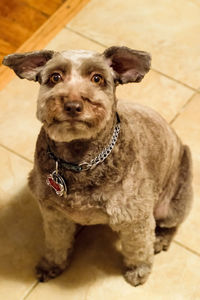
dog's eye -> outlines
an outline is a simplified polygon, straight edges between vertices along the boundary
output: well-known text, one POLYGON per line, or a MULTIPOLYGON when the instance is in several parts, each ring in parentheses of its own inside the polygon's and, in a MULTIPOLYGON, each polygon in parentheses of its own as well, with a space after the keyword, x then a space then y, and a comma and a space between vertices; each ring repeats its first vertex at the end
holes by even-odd
POLYGON ((94 74, 91 79, 92 82, 96 84, 101 85, 103 82, 104 84, 104 77, 103 79, 102 75, 98 74, 94 74))
POLYGON ((54 84, 55 84, 61 81, 62 79, 61 75, 58 73, 55 73, 51 74, 50 78, 50 82, 54 84))

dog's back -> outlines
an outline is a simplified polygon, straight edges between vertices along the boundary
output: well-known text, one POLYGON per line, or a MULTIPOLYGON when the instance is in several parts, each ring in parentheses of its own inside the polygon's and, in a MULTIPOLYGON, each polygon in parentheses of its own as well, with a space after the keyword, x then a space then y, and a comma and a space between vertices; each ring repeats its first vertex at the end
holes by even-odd
POLYGON ((127 121, 131 129, 131 135, 129 138, 133 140, 135 154, 140 163, 140 167, 144 167, 143 172, 147 172, 144 176, 154 181, 154 187, 157 193, 156 202, 154 205, 154 215, 159 225, 166 226, 167 223, 171 227, 181 223, 188 213, 191 205, 192 193, 192 163, 190 149, 185 145, 183 145, 180 139, 172 128, 160 115, 150 108, 134 103, 125 103, 121 100, 118 105, 118 109, 121 114, 127 121), (178 210, 174 209, 177 205, 178 210), (174 211, 176 211, 176 215, 175 217, 174 211))

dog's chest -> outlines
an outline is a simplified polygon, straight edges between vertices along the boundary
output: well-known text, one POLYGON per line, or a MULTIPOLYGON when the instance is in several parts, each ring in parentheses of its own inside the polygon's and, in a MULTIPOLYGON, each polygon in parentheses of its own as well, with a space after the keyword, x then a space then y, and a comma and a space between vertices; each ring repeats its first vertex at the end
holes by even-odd
POLYGON ((104 224, 108 223, 108 216, 105 209, 104 205, 100 199, 101 197, 97 193, 91 194, 90 195, 86 193, 82 194, 76 193, 71 193, 73 194, 69 194, 65 197, 62 197, 56 196, 52 198, 55 207, 60 210, 61 210, 65 213, 68 218, 77 223, 83 225, 87 225, 104 224))
POLYGON ((66 209, 66 213, 68 217, 76 223, 83 225, 90 225, 103 224, 107 224, 108 222, 108 216, 102 210, 97 208, 79 209, 73 208, 75 209, 66 209))

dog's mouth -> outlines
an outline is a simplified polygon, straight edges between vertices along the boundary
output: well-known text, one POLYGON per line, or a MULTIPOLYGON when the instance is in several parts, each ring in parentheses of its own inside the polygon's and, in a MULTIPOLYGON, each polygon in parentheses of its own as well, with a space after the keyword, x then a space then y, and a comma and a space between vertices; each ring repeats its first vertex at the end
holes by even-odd
POLYGON ((44 127, 46 131, 50 138, 58 142, 69 142, 73 140, 82 139, 89 139, 96 135, 96 131, 95 126, 93 126, 90 122, 81 120, 79 119, 74 119, 68 120, 70 119, 66 120, 59 120, 61 121, 56 120, 50 124, 44 123, 44 127))
POLYGON ((75 118, 70 118, 72 119, 68 119, 60 120, 54 119, 52 124, 49 126, 54 125, 65 125, 69 127, 74 128, 80 126, 80 125, 82 126, 86 125, 85 126, 90 128, 92 124, 90 124, 92 123, 84 120, 83 120, 75 118))

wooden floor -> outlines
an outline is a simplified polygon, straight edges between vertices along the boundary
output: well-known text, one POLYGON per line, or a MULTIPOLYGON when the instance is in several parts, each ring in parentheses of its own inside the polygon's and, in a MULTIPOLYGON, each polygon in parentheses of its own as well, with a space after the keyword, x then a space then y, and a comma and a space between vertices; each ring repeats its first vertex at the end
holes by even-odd
POLYGON ((1 0, 0 3, 0 61, 2 61, 3 56, 14 52, 46 21, 62 4, 66 0, 8 0, 1 0))

